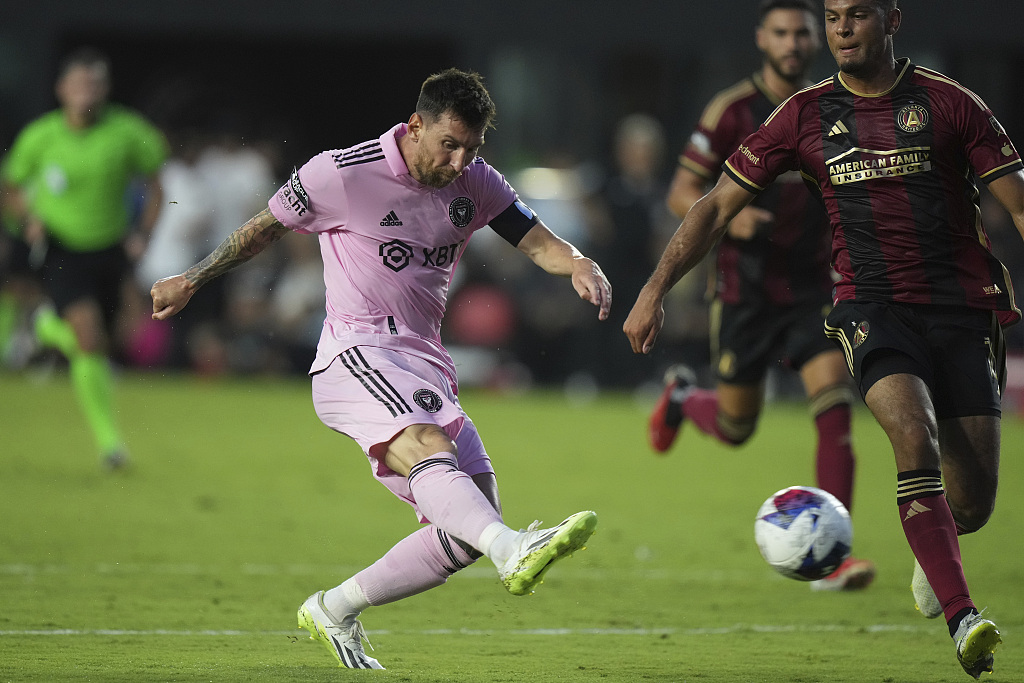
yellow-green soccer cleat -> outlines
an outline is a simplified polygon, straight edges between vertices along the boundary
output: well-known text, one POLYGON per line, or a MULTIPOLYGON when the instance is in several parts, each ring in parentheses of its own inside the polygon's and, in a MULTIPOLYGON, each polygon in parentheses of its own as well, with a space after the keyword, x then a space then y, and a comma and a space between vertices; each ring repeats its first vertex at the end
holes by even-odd
POLYGON ((957 657, 964 670, 975 679, 979 679, 982 672, 993 672, 994 656, 994 651, 1002 639, 996 626, 992 621, 983 618, 981 614, 973 613, 963 618, 954 636, 957 648, 957 657))
POLYGON ((915 558, 915 564, 911 587, 915 602, 916 609, 924 616, 929 619, 936 618, 943 614, 942 606, 939 602, 919 562, 915 558))
POLYGON ((298 628, 304 628, 310 632, 310 639, 320 641, 339 662, 339 666, 357 669, 385 669, 377 660, 366 655, 361 642, 367 640, 361 623, 354 618, 350 623, 337 624, 323 605, 323 591, 319 591, 308 598, 298 610, 298 628))
POLYGON ((546 529, 536 529, 541 522, 534 522, 521 535, 518 548, 498 571, 499 577, 506 589, 513 595, 525 595, 533 592, 536 586, 541 583, 544 575, 554 562, 584 548, 587 541, 594 533, 597 522, 596 512, 583 510, 569 517, 555 527, 546 529))

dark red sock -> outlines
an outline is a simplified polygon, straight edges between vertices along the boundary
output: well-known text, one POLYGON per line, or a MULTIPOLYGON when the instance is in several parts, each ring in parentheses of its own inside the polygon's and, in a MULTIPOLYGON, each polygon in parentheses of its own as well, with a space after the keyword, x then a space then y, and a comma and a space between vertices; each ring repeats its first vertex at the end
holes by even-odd
POLYGON ((833 406, 814 417, 818 435, 816 459, 817 486, 827 491, 840 500, 848 510, 852 510, 852 497, 855 462, 851 442, 851 408, 849 404, 844 403, 833 406))
MULTIPOLYGON (((944 494, 940 493, 909 499, 899 498, 899 513, 904 531, 913 552, 924 571, 941 605, 947 622, 965 608, 975 609, 963 572, 955 524, 944 494)), ((919 471, 899 473, 902 488, 905 481, 919 481, 931 479, 940 483, 937 470, 934 477, 918 476, 930 471, 919 471), (906 479, 907 475, 919 475, 906 479)))

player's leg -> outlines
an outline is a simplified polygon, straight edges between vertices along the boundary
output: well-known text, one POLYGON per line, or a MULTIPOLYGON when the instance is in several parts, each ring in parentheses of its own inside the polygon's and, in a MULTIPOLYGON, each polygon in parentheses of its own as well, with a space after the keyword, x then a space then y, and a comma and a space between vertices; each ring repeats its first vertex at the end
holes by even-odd
MULTIPOLYGON (((340 665, 352 668, 383 668, 376 660, 365 655, 362 642, 365 638, 358 616, 369 607, 387 604, 443 585, 451 575, 474 562, 482 555, 466 543, 449 535, 431 523, 421 528, 395 545, 378 561, 332 589, 318 592, 308 598, 299 609, 299 626, 310 631, 312 638, 320 641, 338 660, 340 665)), ((474 483, 495 510, 501 510, 495 476, 491 470, 489 460, 473 424, 468 418, 455 440, 460 454, 460 467, 470 472, 474 483)), ((409 489, 391 478, 382 481, 397 495, 409 500, 409 489)))
POLYGON ((68 359, 70 375, 75 394, 106 466, 116 468, 126 464, 123 440, 116 423, 113 401, 113 377, 106 354, 109 342, 106 329, 120 298, 120 283, 128 265, 119 246, 99 253, 73 253, 51 244, 44 269, 46 289, 57 309, 41 309, 35 319, 35 333, 42 344, 59 350, 68 359))
POLYGON ((970 533, 978 530, 986 523, 994 510, 999 472, 1000 448, 1000 417, 980 415, 938 420, 939 440, 942 458, 942 470, 947 499, 960 534, 970 533))
POLYGON ((848 509, 852 511, 852 497, 855 462, 852 446, 851 431, 853 391, 849 373, 843 354, 836 348, 815 356, 800 368, 800 376, 808 398, 810 411, 817 431, 816 470, 818 486, 836 496, 848 509))
POLYGON ((716 389, 710 390, 697 387, 693 371, 680 365, 670 368, 665 377, 665 388, 649 419, 649 441, 654 451, 661 453, 666 452, 674 442, 683 421, 691 421, 701 432, 729 445, 739 445, 747 441, 754 432, 763 403, 763 380, 778 328, 770 326, 776 323, 769 317, 765 320, 765 312, 749 306, 728 305, 716 300, 712 306, 711 323, 712 355, 717 381, 716 389), (761 322, 755 327, 755 319, 761 322))
MULTIPOLYGON (((816 463, 817 486, 836 496, 851 512, 855 463, 851 435, 851 424, 853 393, 848 369, 843 354, 835 348, 814 356, 799 369, 817 434, 816 463)), ((850 556, 829 576, 812 584, 813 590, 857 590, 865 588, 873 581, 876 571, 873 562, 850 556)))
MULTIPOLYGON (((462 440, 461 430, 476 430, 459 405, 448 380, 431 362, 381 349, 357 347, 342 353, 328 368, 314 376, 314 403, 323 422, 356 440, 368 455, 378 479, 419 511, 422 520, 431 522, 451 536, 486 554, 495 564, 507 588, 515 594, 530 592, 550 563, 578 549, 592 533, 597 518, 592 512, 578 513, 552 529, 512 530, 502 522, 500 513, 470 477, 482 472, 473 467, 477 452, 484 453, 478 437, 470 441, 462 440), (520 557, 527 550, 529 568, 518 567, 520 557), (454 436, 469 452, 455 445, 454 436)), ((488 463, 484 471, 492 472, 488 463)))
POLYGON ((954 317, 936 328, 932 333, 937 337, 936 366, 943 369, 936 378, 935 397, 943 475, 948 501, 961 534, 978 530, 987 522, 995 506, 1000 457, 1001 395, 1005 382, 1005 352, 1001 327, 996 319, 986 320, 983 315, 976 312, 954 317))
POLYGON ((445 449, 445 433, 435 425, 411 425, 387 445, 384 463, 389 469, 406 476, 411 494, 422 514, 452 537, 461 539, 488 557, 498 569, 499 576, 509 592, 518 595, 529 594, 540 581, 551 563, 580 549, 593 532, 597 516, 588 510, 571 516, 555 527, 542 530, 532 526, 525 531, 513 530, 502 522, 501 517, 468 475, 458 469, 455 454, 445 449))

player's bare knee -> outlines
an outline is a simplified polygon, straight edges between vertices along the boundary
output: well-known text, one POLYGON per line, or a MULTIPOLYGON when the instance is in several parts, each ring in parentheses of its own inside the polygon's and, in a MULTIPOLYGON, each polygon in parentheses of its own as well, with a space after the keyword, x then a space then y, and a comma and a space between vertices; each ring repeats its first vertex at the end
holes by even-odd
POLYGON ((937 432, 934 426, 921 421, 906 421, 904 422, 892 422, 883 426, 893 447, 898 466, 901 471, 915 469, 939 469, 939 454, 937 432))
POLYGON ((838 406, 852 406, 855 399, 854 391, 850 383, 844 381, 823 388, 809 398, 809 407, 812 417, 816 417, 838 406))
POLYGON ((729 444, 736 446, 744 444, 753 435, 756 430, 759 415, 745 418, 737 418, 731 417, 720 412, 717 416, 717 424, 720 434, 727 440, 729 444))
POLYGON ((989 520, 994 510, 994 498, 984 501, 972 501, 966 505, 950 505, 958 530, 961 534, 972 533, 982 528, 989 520))

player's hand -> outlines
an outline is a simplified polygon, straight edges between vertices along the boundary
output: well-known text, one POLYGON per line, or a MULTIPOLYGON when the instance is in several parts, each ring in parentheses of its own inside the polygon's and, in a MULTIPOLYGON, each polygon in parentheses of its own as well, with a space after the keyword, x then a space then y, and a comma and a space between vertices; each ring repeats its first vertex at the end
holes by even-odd
POLYGON ((599 320, 605 320, 609 317, 612 298, 612 289, 610 283, 597 263, 588 258, 576 259, 571 277, 573 286, 581 298, 599 307, 599 320))
POLYGON ((629 340, 634 353, 649 354, 663 326, 664 318, 664 310, 661 298, 651 292, 646 285, 641 291, 623 326, 623 330, 629 340))
POLYGON ((191 297, 195 290, 193 285, 182 274, 158 280, 151 289, 151 296, 153 300, 153 311, 152 318, 156 320, 164 320, 182 310, 191 297))
POLYGON ((727 229, 728 235, 735 240, 752 240, 763 227, 774 222, 775 218, 773 213, 765 209, 748 205, 739 212, 730 222, 727 229))

